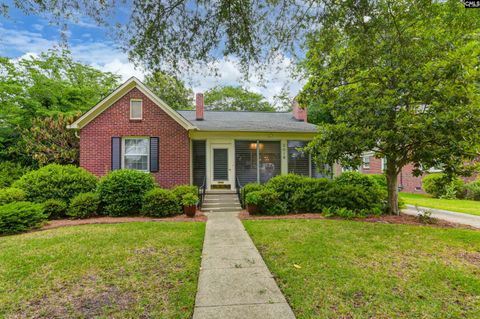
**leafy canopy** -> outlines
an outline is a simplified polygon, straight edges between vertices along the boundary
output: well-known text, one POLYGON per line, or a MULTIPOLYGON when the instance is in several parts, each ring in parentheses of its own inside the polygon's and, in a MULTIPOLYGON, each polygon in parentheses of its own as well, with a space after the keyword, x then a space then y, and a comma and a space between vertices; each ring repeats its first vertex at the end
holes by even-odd
POLYGON ((193 91, 185 86, 185 83, 175 76, 169 75, 164 72, 158 71, 146 76, 144 82, 156 95, 174 109, 178 110, 191 109, 193 108, 193 91))
POLYGON ((376 156, 387 159, 387 179, 389 183, 389 198, 391 211, 398 212, 396 176, 407 163, 414 163, 416 175, 420 173, 422 167, 443 167, 448 174, 465 173, 463 162, 479 155, 480 135, 480 114, 478 85, 480 78, 480 49, 478 45, 480 26, 480 12, 476 10, 464 10, 462 2, 451 0, 442 2, 420 1, 363 1, 347 0, 340 5, 332 3, 326 7, 324 23, 318 32, 309 37, 307 58, 304 63, 310 79, 304 88, 300 101, 304 105, 315 105, 322 115, 319 119, 320 133, 310 147, 320 162, 331 163, 338 161, 347 166, 359 166, 362 152, 373 150, 376 156))
POLYGON ((241 87, 229 86, 224 86, 222 87, 216 87, 206 91, 205 94, 205 105, 206 109, 214 111, 255 111, 274 112, 275 108, 267 101, 263 95, 249 91, 241 87))

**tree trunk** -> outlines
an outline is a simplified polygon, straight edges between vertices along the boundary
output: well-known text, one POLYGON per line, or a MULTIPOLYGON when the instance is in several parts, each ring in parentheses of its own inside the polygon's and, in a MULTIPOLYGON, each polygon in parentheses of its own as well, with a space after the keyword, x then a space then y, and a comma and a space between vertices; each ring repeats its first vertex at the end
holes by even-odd
POLYGON ((398 175, 395 169, 387 169, 386 175, 387 181, 388 201, 387 205, 388 213, 390 214, 394 214, 399 215, 400 211, 398 205, 398 187, 397 183, 398 175))

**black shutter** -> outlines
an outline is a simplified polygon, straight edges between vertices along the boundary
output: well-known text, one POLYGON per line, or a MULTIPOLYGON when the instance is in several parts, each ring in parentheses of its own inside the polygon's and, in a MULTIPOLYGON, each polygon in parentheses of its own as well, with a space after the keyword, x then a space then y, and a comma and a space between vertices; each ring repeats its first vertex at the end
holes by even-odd
POLYGON ((150 172, 158 172, 159 170, 159 138, 157 137, 150 137, 150 172))
POLYGON ((112 137, 111 148, 111 168, 112 170, 116 170, 121 169, 121 138, 119 137, 112 137))

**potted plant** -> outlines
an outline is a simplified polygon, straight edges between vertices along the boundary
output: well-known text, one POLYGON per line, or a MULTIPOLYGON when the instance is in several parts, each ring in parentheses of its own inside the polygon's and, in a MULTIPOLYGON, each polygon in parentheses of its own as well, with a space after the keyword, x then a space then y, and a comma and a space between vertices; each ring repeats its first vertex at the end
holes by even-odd
POLYGON ((260 197, 260 192, 258 191, 247 193, 245 201, 247 206, 247 210, 249 213, 250 214, 257 214, 258 212, 258 205, 261 198, 260 197))
POLYGON ((184 195, 183 194, 181 204, 182 202, 184 213, 189 217, 194 217, 196 212, 196 206, 198 202, 198 197, 196 194, 188 193, 184 195))

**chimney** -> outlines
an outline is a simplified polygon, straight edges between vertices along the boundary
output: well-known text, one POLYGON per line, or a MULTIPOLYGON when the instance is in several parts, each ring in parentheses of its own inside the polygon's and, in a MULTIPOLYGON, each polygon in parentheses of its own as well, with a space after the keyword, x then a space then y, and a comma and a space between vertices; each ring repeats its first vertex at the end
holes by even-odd
POLYGON ((196 120, 204 120, 204 98, 203 93, 197 93, 196 96, 196 120))
POLYGON ((301 121, 307 122, 307 109, 305 108, 301 108, 299 105, 297 100, 295 98, 292 102, 292 111, 293 115, 296 120, 301 121))

